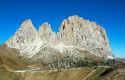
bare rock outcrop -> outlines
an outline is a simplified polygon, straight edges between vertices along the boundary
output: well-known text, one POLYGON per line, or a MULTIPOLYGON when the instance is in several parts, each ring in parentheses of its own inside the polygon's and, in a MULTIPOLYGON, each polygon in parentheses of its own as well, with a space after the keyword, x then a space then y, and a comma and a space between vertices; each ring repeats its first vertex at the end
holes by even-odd
POLYGON ((112 54, 107 37, 105 29, 98 25, 94 22, 91 22, 82 18, 78 16, 71 16, 69 17, 63 21, 59 30, 57 33, 54 33, 51 29, 51 28, 50 24, 46 22, 40 26, 39 31, 36 30, 33 25, 31 21, 29 20, 24 21, 21 25, 21 26, 17 31, 12 38, 9 39, 6 43, 7 46, 11 48, 15 48, 19 50, 20 51, 20 55, 31 59, 34 60, 38 60, 40 59, 45 62, 48 63, 52 61, 53 61, 54 57, 58 55, 59 56, 72 56, 76 57, 80 56, 85 57, 85 55, 88 54, 84 52, 89 52, 89 53, 94 55, 98 57, 103 57, 108 58, 109 56, 112 57, 112 54), (82 52, 79 50, 83 50, 82 52))

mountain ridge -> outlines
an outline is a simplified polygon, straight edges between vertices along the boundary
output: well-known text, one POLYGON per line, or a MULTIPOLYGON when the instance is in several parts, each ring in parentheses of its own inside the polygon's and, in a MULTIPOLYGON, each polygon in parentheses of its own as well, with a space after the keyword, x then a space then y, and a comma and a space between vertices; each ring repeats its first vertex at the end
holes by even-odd
MULTIPOLYGON (((8 47, 13 48, 20 50, 20 54, 25 57, 31 58, 35 55, 40 52, 42 52, 41 55, 45 56, 43 52, 45 51, 46 55, 49 54, 47 55, 55 55, 54 53, 64 53, 69 55, 74 54, 80 53, 75 47, 79 48, 84 48, 97 56, 104 57, 112 56, 111 48, 110 47, 106 33, 105 29, 93 22, 91 22, 80 17, 75 15, 76 16, 71 16, 64 20, 58 32, 56 33, 52 31, 51 26, 48 22, 43 23, 39 28, 39 30, 36 30, 30 19, 24 21, 21 25, 21 26, 11 38, 6 42, 5 43, 8 47), (71 51, 72 49, 77 51, 77 53, 75 53, 71 51), (47 50, 43 49, 46 48, 47 50), (50 52, 52 51, 53 53, 50 52), (67 52, 68 50, 68 54, 67 52)), ((51 58, 49 56, 47 57, 51 58)))

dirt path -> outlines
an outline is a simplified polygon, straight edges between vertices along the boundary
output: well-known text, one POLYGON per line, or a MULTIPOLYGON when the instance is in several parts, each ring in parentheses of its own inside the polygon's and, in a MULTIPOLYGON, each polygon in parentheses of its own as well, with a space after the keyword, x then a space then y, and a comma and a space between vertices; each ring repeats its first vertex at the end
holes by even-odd
POLYGON ((86 80, 96 72, 96 69, 95 69, 89 73, 83 80, 86 80))

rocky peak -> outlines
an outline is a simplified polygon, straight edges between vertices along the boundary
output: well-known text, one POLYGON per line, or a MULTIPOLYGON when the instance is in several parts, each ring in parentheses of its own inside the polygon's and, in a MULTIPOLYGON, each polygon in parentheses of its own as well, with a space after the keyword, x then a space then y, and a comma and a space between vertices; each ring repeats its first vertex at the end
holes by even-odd
POLYGON ((46 41, 49 42, 50 40, 54 40, 55 36, 55 34, 56 33, 52 32, 51 25, 47 22, 44 23, 40 26, 39 31, 40 38, 46 42, 46 41))
POLYGON ((40 32, 40 30, 45 31, 49 29, 51 32, 51 26, 48 22, 44 22, 40 27, 39 30, 40 32))
POLYGON ((33 54, 37 51, 35 51, 38 45, 38 42, 40 42, 39 45, 41 44, 40 38, 37 31, 33 25, 31 21, 32 20, 27 19, 29 20, 26 20, 22 23, 20 27, 16 32, 14 35, 15 36, 13 36, 5 43, 11 48, 15 48, 20 50, 21 55, 29 56, 33 56, 30 54, 33 54))
POLYGON ((27 27, 31 27, 32 28, 33 27, 32 22, 30 19, 26 19, 21 25, 21 27, 25 26, 25 28, 27 24, 27 27))
MULTIPOLYGON (((76 15, 75 16, 71 16, 66 19, 64 19, 63 23, 62 21, 62 26, 61 24, 60 30, 63 29, 63 30, 69 26, 72 25, 79 24, 87 22, 87 21, 80 17, 76 15)), ((76 27, 78 27, 77 25, 76 27)))
POLYGON ((32 21, 30 19, 26 19, 21 25, 19 29, 16 31, 22 30, 27 32, 28 31, 33 31, 37 32, 37 31, 33 24, 32 25, 32 21))
POLYGON ((34 38, 38 36, 37 30, 35 29, 31 21, 32 20, 27 19, 29 20, 26 20, 22 23, 20 27, 16 32, 14 35, 7 43, 8 45, 12 44, 10 45, 15 45, 17 48, 16 44, 19 45, 20 44, 21 45, 25 44, 33 42, 31 41, 35 39, 34 38), (24 44, 22 44, 22 43, 23 43, 24 44))

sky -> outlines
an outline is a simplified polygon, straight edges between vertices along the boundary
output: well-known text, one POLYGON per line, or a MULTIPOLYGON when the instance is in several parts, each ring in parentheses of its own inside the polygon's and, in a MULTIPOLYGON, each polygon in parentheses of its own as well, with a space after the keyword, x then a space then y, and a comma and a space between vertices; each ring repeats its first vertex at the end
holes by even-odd
POLYGON ((57 32, 59 27, 60 26, 62 21, 69 16, 75 15, 79 15, 79 16, 84 18, 85 19, 96 22, 99 25, 103 26, 106 30, 109 42, 112 49, 113 54, 118 57, 125 57, 125 15, 125 0, 0 0, 0 44, 2 44, 10 38, 15 32, 19 27, 22 22, 27 19, 31 19, 34 26, 38 29, 41 24, 45 22, 49 22, 51 24, 53 32, 57 32))

